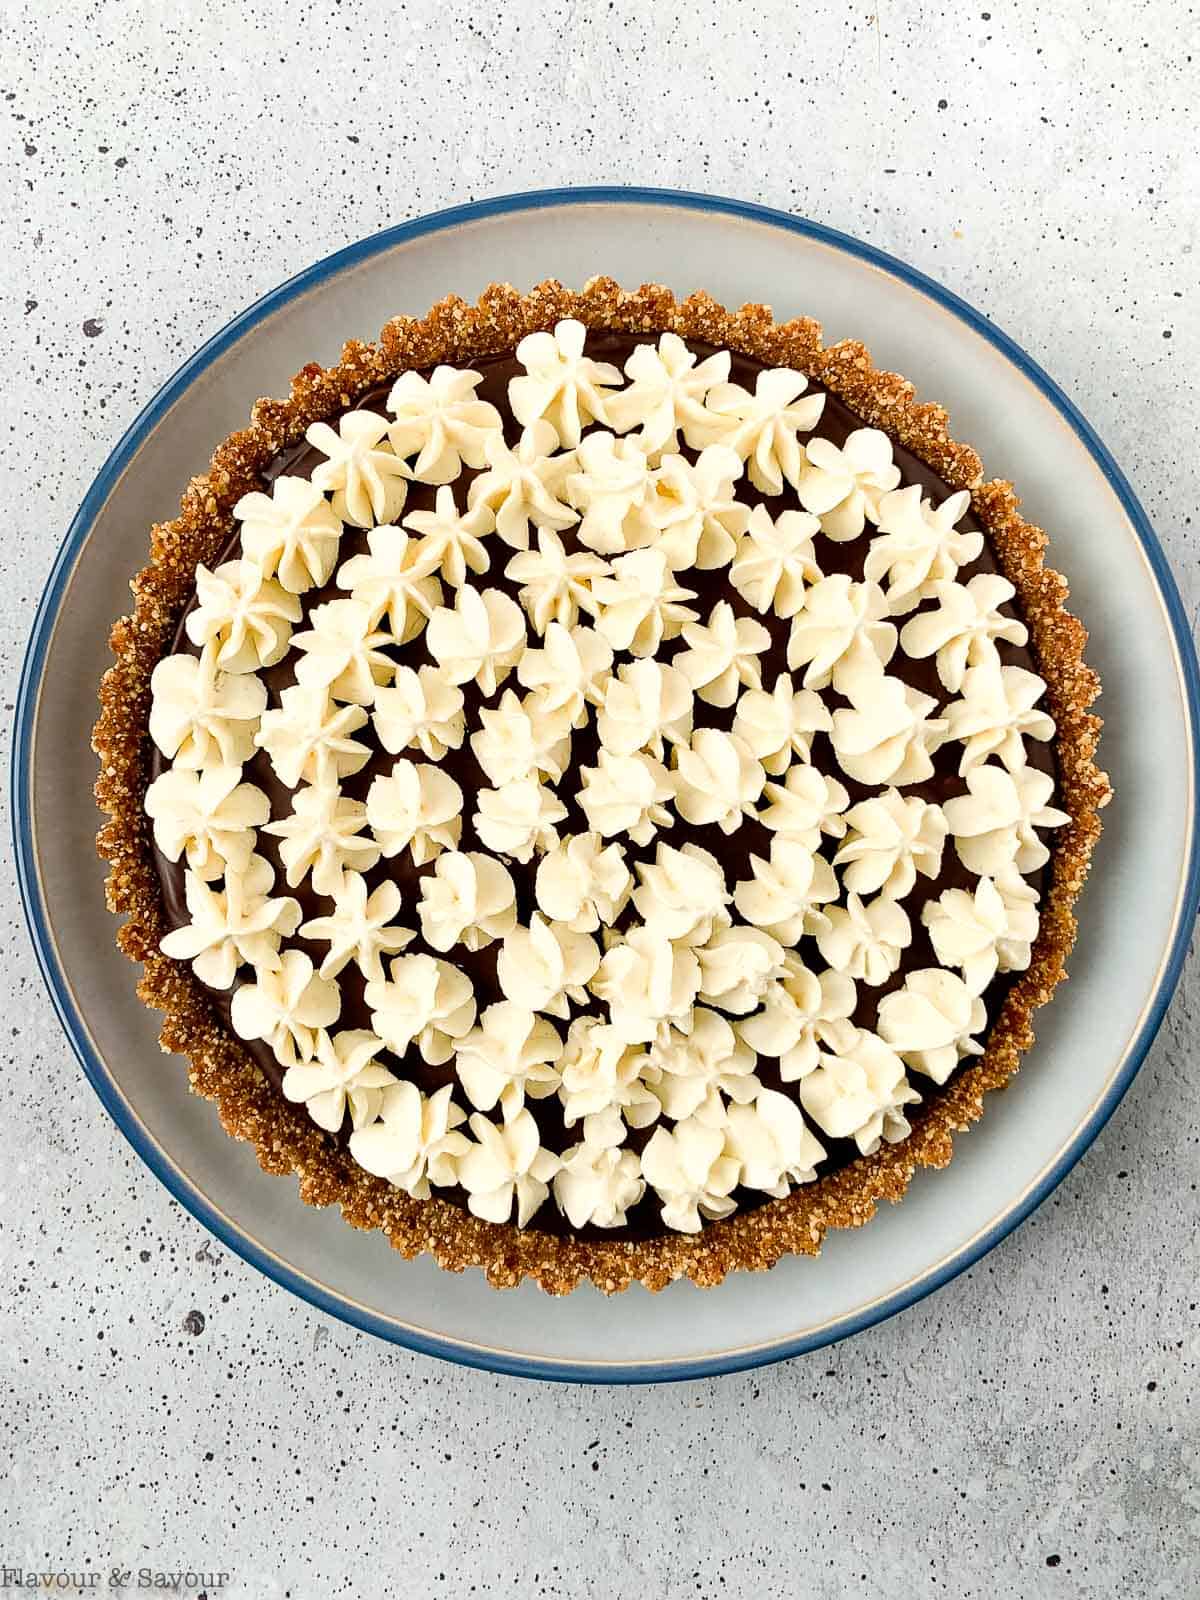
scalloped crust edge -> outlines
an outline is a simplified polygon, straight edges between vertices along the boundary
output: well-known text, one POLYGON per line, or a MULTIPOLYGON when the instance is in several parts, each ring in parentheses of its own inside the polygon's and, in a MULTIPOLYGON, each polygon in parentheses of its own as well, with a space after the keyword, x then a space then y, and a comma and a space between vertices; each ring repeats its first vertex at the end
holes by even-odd
POLYGON ((422 318, 395 317, 374 344, 348 341, 336 367, 304 366, 285 400, 259 399, 247 427, 218 445, 206 473, 190 481, 177 519, 152 528, 150 563, 131 581, 135 610, 111 628, 114 663, 102 680, 93 746, 102 763, 95 798, 110 819, 97 836, 98 853, 111 865, 105 892, 110 911, 124 918, 116 943, 143 971, 137 994, 148 1007, 164 1012, 160 1048, 188 1058, 190 1089, 215 1103, 227 1134, 250 1143, 266 1173, 297 1175, 300 1198, 311 1206, 338 1204, 352 1227, 381 1230, 405 1259, 427 1252, 446 1270, 480 1267, 494 1287, 512 1287, 529 1276, 550 1294, 566 1294, 586 1279, 607 1295, 639 1282, 653 1292, 684 1276, 701 1286, 716 1285, 732 1270, 766 1270, 787 1254, 817 1255, 827 1229, 859 1227, 871 1219, 880 1200, 899 1202, 917 1168, 947 1166, 955 1136, 981 1118, 985 1094, 1008 1084, 1033 1039, 1033 1015, 1061 983, 1077 927, 1072 906, 1084 883, 1111 785, 1094 761, 1101 723, 1090 711, 1100 683, 1083 659, 1087 630, 1065 608, 1068 582, 1045 564, 1047 535, 1022 519, 1011 483, 985 480, 977 453, 952 439, 943 407, 917 401, 911 382, 875 368, 864 346, 848 340, 823 348, 819 324, 805 317, 777 325, 768 307, 751 303, 731 312, 702 292, 679 301, 662 285, 624 291, 611 278, 595 277, 577 293, 550 279, 523 296, 510 285, 491 284, 476 305, 448 296, 422 318), (597 328, 653 333, 670 330, 807 373, 926 462, 951 488, 968 488, 1005 572, 1018 590, 1057 726, 1060 803, 1072 818, 1054 840, 1050 883, 1030 967, 1011 988, 978 1062, 959 1073, 909 1138, 757 1209, 706 1225, 699 1235, 589 1242, 484 1222, 443 1200, 416 1201, 364 1171, 271 1087, 237 1040, 219 1023, 191 970, 159 953, 164 913, 143 809, 150 674, 167 646, 194 583, 195 564, 211 561, 229 537, 232 506, 279 451, 300 439, 309 424, 337 414, 363 393, 410 368, 462 363, 512 348, 526 333, 550 327, 564 316, 597 328))

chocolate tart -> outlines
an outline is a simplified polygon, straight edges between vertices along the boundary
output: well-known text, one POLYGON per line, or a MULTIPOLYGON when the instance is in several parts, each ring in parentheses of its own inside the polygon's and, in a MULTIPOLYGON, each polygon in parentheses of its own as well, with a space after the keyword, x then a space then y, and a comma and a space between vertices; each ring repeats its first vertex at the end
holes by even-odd
MULTIPOLYGON (((227 438, 182 497, 180 517, 152 529, 150 563, 131 581, 136 607, 111 630, 115 664, 103 679, 93 744, 101 762, 96 797, 110 819, 97 836, 121 950, 144 968, 138 991, 145 1005, 164 1013, 161 1048, 188 1058, 190 1089, 215 1102, 227 1133, 252 1145, 264 1171, 297 1175, 301 1199, 316 1207, 337 1203, 351 1226, 382 1230, 405 1258, 428 1251, 449 1271, 479 1266, 497 1288, 531 1277, 550 1293, 567 1293, 584 1279, 610 1294, 638 1282, 655 1291, 680 1276, 710 1286, 734 1269, 764 1269, 786 1254, 817 1254, 826 1229, 868 1222, 880 1198, 898 1202, 917 1168, 947 1165, 954 1137, 981 1117, 986 1092, 1007 1085, 1033 1038, 1033 1012, 1054 994, 1076 931, 1073 904, 1084 882, 1110 790, 1094 759, 1101 722, 1090 710, 1100 685, 1083 658, 1086 630, 1065 608, 1068 583, 1045 563, 1047 535, 1022 519, 1011 484, 985 480, 977 453, 952 439, 944 410, 918 401, 908 380, 876 369, 863 346, 849 341, 823 348, 819 326, 806 317, 779 325, 762 305, 728 311, 700 292, 680 301, 658 285, 630 292, 598 277, 577 294, 549 281, 527 295, 493 284, 475 306, 450 297, 420 319, 393 318, 374 345, 348 342, 336 367, 305 366, 286 400, 259 400, 248 428, 227 438), (284 476, 306 477, 321 459, 304 440, 308 428, 358 409, 379 410, 398 376, 446 365, 482 372, 481 394, 497 400, 521 369, 512 352, 527 334, 554 329, 565 318, 586 325, 589 357, 620 367, 637 346, 666 332, 680 336, 697 359, 730 351, 734 378, 751 387, 757 373, 780 366, 803 374, 826 402, 821 434, 840 446, 856 428, 880 429, 891 441, 905 481, 936 500, 967 489, 971 505, 962 526, 983 536, 983 551, 970 570, 1003 575, 1015 590, 1010 614, 1024 622, 1028 641, 1004 657, 1043 678, 1054 738, 1030 749, 1030 763, 1053 780, 1055 806, 1065 815, 1035 876, 1041 911, 1027 966, 992 978, 984 990, 989 1021, 981 1052, 924 1093, 906 1136, 863 1155, 848 1138, 829 1137, 825 1170, 778 1196, 736 1189, 738 1209, 689 1233, 664 1230, 647 1190, 620 1227, 569 1226, 549 1201, 522 1227, 474 1215, 461 1192, 418 1199, 364 1169, 351 1155, 346 1127, 326 1132, 281 1092, 281 1067, 261 1040, 244 1041, 231 1026, 229 997, 159 949, 163 936, 185 924, 183 866, 162 856, 144 810, 147 786, 167 769, 149 734, 152 673, 170 654, 197 654, 185 626, 196 605, 197 565, 214 566, 240 552, 234 505, 284 476)), ((755 824, 721 838, 702 828, 703 844, 737 874, 771 842, 755 824)), ((685 573, 702 617, 730 591, 727 569, 685 573)), ((464 747, 443 754, 469 810, 483 778, 464 747)), ((480 1008, 499 997, 494 946, 469 959, 480 1008)), ((290 798, 260 750, 247 767, 279 818, 290 798)), ((947 850, 947 865, 909 905, 917 913, 939 892, 971 884, 947 850)), ((836 571, 860 578, 863 540, 834 544, 836 571)), ((360 984, 350 983, 343 1023, 372 1026, 360 984)), ((951 792, 953 766, 941 766, 916 793, 935 802, 951 792)), ((939 695, 933 661, 910 661, 906 683, 939 695)), ((418 1061, 411 1071, 424 1091, 453 1079, 452 1067, 431 1071, 418 1061)), ((532 868, 511 863, 523 915, 532 903, 532 868)), ((406 512, 433 506, 435 487, 410 482, 406 512)), ((353 794, 388 768, 376 745, 353 794)), ((893 993, 913 967, 914 955, 880 985, 875 1000, 893 993)), ((264 673, 274 692, 294 680, 285 662, 264 673)), ((589 826, 570 787, 564 774, 572 830, 589 826)), ((304 597, 304 617, 337 591, 328 586, 304 597)), ((786 652, 776 637, 763 656, 778 669, 786 652)), ((418 875, 396 868, 409 899, 418 875)), ((799 509, 786 490, 770 509, 799 509)), ((323 908, 302 894, 306 917, 323 908)), ((913 948, 929 950, 927 935, 918 930, 913 948)), ((500 582, 496 568, 480 587, 500 582)))

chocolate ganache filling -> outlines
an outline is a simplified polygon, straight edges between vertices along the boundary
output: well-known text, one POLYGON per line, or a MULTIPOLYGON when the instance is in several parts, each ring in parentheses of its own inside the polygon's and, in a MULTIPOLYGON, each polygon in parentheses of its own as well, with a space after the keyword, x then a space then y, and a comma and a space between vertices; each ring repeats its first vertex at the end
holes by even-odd
MULTIPOLYGON (((908 972, 939 965, 920 912, 948 888, 974 889, 978 877, 965 869, 948 840, 936 877, 920 876, 904 903, 913 937, 893 975, 876 988, 859 983, 853 1023, 874 1029, 880 1000, 902 986, 908 972)), ((730 834, 676 817, 660 838, 676 846, 692 842, 717 857, 729 884, 751 877, 751 856, 769 857, 772 834, 749 816, 730 834)), ((726 567, 680 574, 702 619, 719 600, 767 627, 772 643, 759 659, 766 689, 787 669, 789 620, 756 613, 730 582, 726 567)), ((622 1229, 573 1228, 550 1200, 529 1223, 530 1230, 589 1238, 651 1238, 665 1233, 659 1201, 649 1187, 622 1229)), ((559 836, 589 831, 589 821, 579 803, 579 769, 595 765, 599 746, 594 718, 572 735, 571 764, 553 790, 567 810, 559 836)), ((490 785, 467 740, 437 762, 464 793, 461 851, 483 850, 473 823, 474 795, 490 785)), ((508 444, 515 444, 522 431, 508 406, 508 384, 524 370, 512 353, 468 363, 483 376, 475 395, 500 411, 508 444)), ((497 979, 498 940, 474 952, 457 945, 450 957, 472 983, 480 1012, 505 997, 497 979)), ((434 871, 433 860, 417 867, 406 850, 365 873, 370 889, 391 878, 403 894, 404 922, 415 926, 419 881, 434 871)), ((934 776, 905 788, 904 794, 940 804, 963 791, 959 743, 949 740, 933 754, 934 776)), ((169 929, 188 925, 184 860, 169 860, 154 850, 169 929)), ((282 783, 265 751, 257 750, 242 773, 268 797, 272 822, 291 813, 293 792, 282 783)), ((413 1044, 402 1058, 384 1057, 397 1075, 414 1081, 426 1094, 456 1080, 453 1060, 430 1066, 413 1044)), ((342 998, 338 1028, 371 1030, 364 978, 353 962, 337 976, 342 998)), ((821 570, 861 581, 870 531, 855 540, 821 542, 821 570)), ((358 736, 371 742, 372 755, 359 772, 340 780, 344 796, 364 802, 373 779, 390 773, 397 758, 383 750, 369 725, 358 736)), ((577 1141, 579 1131, 566 1129, 558 1098, 527 1100, 545 1146, 559 1152, 577 1141)), ((904 485, 915 484, 937 505, 953 492, 927 465, 893 441, 893 457, 904 485)), ((587 335, 586 355, 622 367, 637 346, 656 336, 592 331, 587 335)), ((280 453, 262 475, 265 488, 283 474, 307 478, 326 457, 303 442, 280 453)), ((810 748, 812 765, 845 785, 853 804, 880 791, 853 780, 840 768, 826 733, 817 733, 810 748)), ((840 446, 864 421, 828 392, 815 434, 840 446)), ((772 517, 803 509, 793 488, 765 496, 744 476, 737 484, 737 498, 748 506, 765 503, 772 517)), ((536 856, 526 864, 506 861, 515 885, 518 920, 527 926, 535 909, 536 856)), ((905 659, 896 670, 912 688, 946 702, 934 659, 905 659)), ((281 692, 296 682, 294 651, 261 673, 271 708, 279 705, 281 692)), ((860 1158, 854 1141, 820 1135, 827 1153, 817 1172, 825 1176, 860 1158)), ((305 921, 330 915, 334 904, 307 880, 287 891, 299 901, 305 921)), ((388 655, 411 668, 434 664, 423 632, 407 644, 387 647, 388 655)), ((278 1091, 284 1072, 269 1044, 255 1040, 244 1046, 278 1091)), ((494 553, 491 568, 475 581, 479 589, 502 589, 516 601, 519 585, 504 576, 504 561, 494 553)), ((1000 1010, 1014 975, 1001 973, 982 992, 990 1026, 1000 1010)), ((400 521, 414 511, 434 509, 436 487, 411 481, 400 521)), ((730 380, 752 391, 764 364, 734 353, 730 380)), ((795 1086, 781 1081, 778 1062, 760 1055, 755 1071, 762 1085, 794 1096, 795 1086)), ((334 581, 300 596, 304 627, 313 608, 346 594, 334 581)), ((696 701, 696 724, 730 730, 735 712, 696 701)), ((1002 663, 1037 672, 1037 662, 1028 646, 998 643, 1002 663)), ((960 569, 960 581, 1001 569, 987 538, 978 559, 960 569)), ((1027 742, 1028 765, 1054 777, 1053 743, 1027 742)), ((367 549, 367 531, 347 525, 339 549, 339 564, 367 549)), ((260 829, 256 847, 284 883, 278 838, 260 829)), ((468 730, 479 726, 478 711, 488 701, 474 682, 463 684, 468 730)), ((923 1077, 916 1082, 923 1100, 909 1110, 915 1125, 943 1090, 923 1077)), ((367 392, 350 409, 384 412, 390 385, 367 392)), ((813 939, 805 934, 795 947, 806 965, 819 972, 825 967, 813 939)), ((640 848, 622 839, 628 865, 654 861, 656 839, 640 848)), ((171 653, 200 654, 183 630, 194 593, 172 639, 171 653)), ((740 1186, 732 1193, 741 1211, 765 1204, 768 1194, 740 1186)), ((207 989, 216 1012, 229 1025, 232 990, 207 989)), ((327 946, 296 936, 288 944, 306 951, 319 968, 327 946)), ((686 646, 682 637, 663 642, 655 658, 667 663, 686 646)), ((460 508, 476 472, 465 466, 453 489, 460 508)), ((628 1129, 626 1147, 639 1152, 654 1129, 628 1129)), ((241 533, 236 529, 218 560, 240 556, 241 533)), ((153 748, 148 776, 156 778, 171 765, 153 748)), ((464 1190, 438 1187, 437 1197, 466 1206, 464 1190)), ((405 953, 438 955, 418 933, 405 953)), ((583 548, 570 527, 559 535, 568 552, 583 548)), ((602 1009, 593 1001, 571 1005, 571 1018, 602 1009)), ((686 344, 701 361, 715 351, 697 339, 686 344)), ((1046 868, 1024 875, 1041 897, 1046 868)), ((961 531, 982 531, 970 510, 957 524, 961 531)), ((829 688, 821 692, 831 709, 849 703, 829 688)), ((619 932, 637 920, 630 905, 615 923, 619 932)), ((831 862, 841 841, 826 839, 820 851, 831 862)), ((349 1115, 340 1133, 326 1137, 348 1140, 349 1115)), ((1000 614, 1019 617, 1019 607, 1009 603, 1000 614)), ((694 462, 697 453, 680 444, 681 453, 694 462)))

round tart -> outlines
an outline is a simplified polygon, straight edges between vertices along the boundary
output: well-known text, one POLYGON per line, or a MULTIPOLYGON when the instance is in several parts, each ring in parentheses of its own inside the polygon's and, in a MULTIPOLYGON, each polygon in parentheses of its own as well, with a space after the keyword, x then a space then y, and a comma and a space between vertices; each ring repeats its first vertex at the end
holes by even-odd
POLYGON ((1086 630, 1063 609, 1068 585, 1044 564, 1045 536, 903 378, 876 371, 860 344, 822 347, 817 324, 594 279, 579 295, 547 282, 525 297, 506 285, 387 324, 377 345, 347 344, 337 368, 305 367, 286 401, 263 400, 185 493, 179 519, 153 529, 150 564, 134 580, 135 614, 116 623, 95 735, 109 899, 147 1004, 166 1013, 161 1045, 190 1059, 190 1082, 270 1172, 298 1174, 301 1197, 454 1270, 480 1265, 498 1287, 530 1276, 554 1293, 589 1279, 606 1292, 769 1266, 900 1197, 917 1166, 939 1166, 1032 1041, 1032 1014, 1059 982, 1108 784, 1095 765, 1097 679, 1081 658, 1086 630))

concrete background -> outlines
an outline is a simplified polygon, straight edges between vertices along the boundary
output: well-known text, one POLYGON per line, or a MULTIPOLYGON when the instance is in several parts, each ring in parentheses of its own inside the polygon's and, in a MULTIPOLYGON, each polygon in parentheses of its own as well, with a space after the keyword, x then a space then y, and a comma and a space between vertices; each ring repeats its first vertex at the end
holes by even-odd
MULTIPOLYGON (((217 1247, 138 1165, 83 1082, 41 991, 6 862, 0 900, 0 1304, 0 1562, 25 1568, 227 1570, 226 1596, 796 1597, 1180 1597, 1200 1595, 1200 1328, 1197 1316, 1197 971, 1194 965, 1132 1093, 1070 1180, 1012 1239, 935 1297, 850 1343, 756 1375, 641 1391, 551 1388, 454 1369, 386 1347, 310 1311, 217 1247)), ((307 262, 385 224, 480 195, 567 182, 641 182, 710 190, 790 208, 889 248, 966 296, 1034 352, 1082 406, 1128 470, 1175 563, 1191 613, 1200 597, 1196 558, 1197 154, 1200 36, 1195 9, 1159 0, 1134 8, 981 0, 969 5, 729 3, 456 5, 430 0, 145 0, 9 0, 0 71, 3 392, 0 647, 7 709, 36 595, 72 510, 120 432, 180 361, 247 302, 307 262)))

